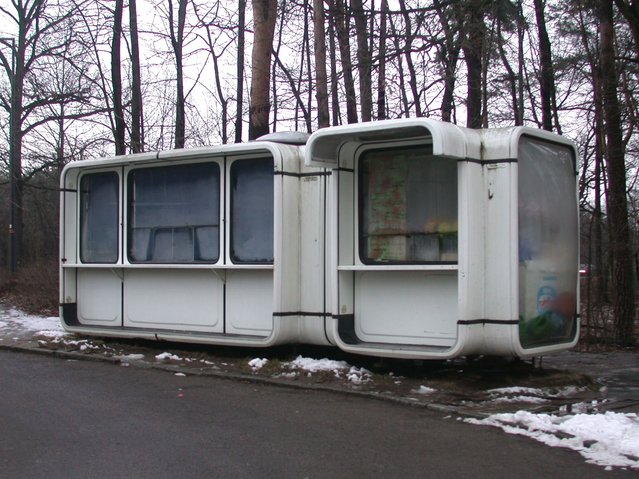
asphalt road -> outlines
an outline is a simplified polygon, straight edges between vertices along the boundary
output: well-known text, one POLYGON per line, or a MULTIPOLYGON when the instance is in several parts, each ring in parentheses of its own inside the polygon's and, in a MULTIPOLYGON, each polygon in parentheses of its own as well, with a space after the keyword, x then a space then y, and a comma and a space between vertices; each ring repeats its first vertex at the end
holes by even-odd
POLYGON ((168 372, 89 361, 71 361, 53 357, 0 350, 0 478, 23 478, 347 478, 387 477, 392 478, 465 478, 544 478, 636 477, 636 471, 607 470, 587 464, 577 453, 545 446, 525 438, 505 434, 496 429, 474 426, 430 411, 361 398, 323 392, 298 390, 209 377, 177 376, 168 372))

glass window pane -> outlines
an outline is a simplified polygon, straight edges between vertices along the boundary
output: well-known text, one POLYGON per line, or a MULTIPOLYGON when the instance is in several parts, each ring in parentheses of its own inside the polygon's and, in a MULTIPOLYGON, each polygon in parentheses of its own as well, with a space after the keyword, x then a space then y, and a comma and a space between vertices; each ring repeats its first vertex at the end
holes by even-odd
POLYGON ((578 279, 578 221, 576 195, 575 161, 572 148, 526 137, 520 139, 518 160, 519 224, 520 342, 525 347, 568 341, 574 337, 576 320, 576 290, 578 279))
POLYGON ((359 231, 360 259, 365 263, 455 263, 457 259, 457 163, 453 160, 431 156, 431 146, 421 146, 368 151, 360 158, 358 171, 359 185, 359 231))
POLYGON ((115 263, 118 258, 118 239, 119 179, 117 173, 113 172, 100 173, 84 175, 81 180, 80 193, 81 210, 80 215, 80 258, 83 263, 115 263))
POLYGON ((274 204, 274 167, 273 160, 269 158, 238 160, 231 165, 231 257, 235 263, 273 263, 273 226, 274 204))
POLYGON ((219 256, 219 166, 215 163, 203 163, 139 169, 133 170, 129 175, 128 253, 131 262, 171 263, 216 262, 219 256))

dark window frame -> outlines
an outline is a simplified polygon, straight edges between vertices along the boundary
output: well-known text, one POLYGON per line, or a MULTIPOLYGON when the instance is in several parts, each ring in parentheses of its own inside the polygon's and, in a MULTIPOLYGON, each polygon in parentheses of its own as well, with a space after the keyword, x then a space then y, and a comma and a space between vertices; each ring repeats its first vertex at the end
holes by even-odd
POLYGON ((120 177, 117 171, 102 171, 83 174, 80 178, 79 183, 79 246, 79 254, 80 262, 84 264, 117 264, 120 256, 120 246, 119 242, 120 234, 119 228, 120 218, 121 196, 120 191, 120 177), (115 200, 115 218, 112 226, 115 231, 115 246, 114 251, 115 255, 114 259, 110 260, 97 261, 90 258, 85 258, 85 251, 83 238, 85 227, 85 214, 84 199, 85 189, 84 182, 88 179, 97 177, 110 177, 115 180, 116 191, 115 200))
MULTIPOLYGON (((206 265, 213 265, 218 263, 222 256, 222 245, 221 234, 223 221, 222 214, 223 203, 222 201, 223 181, 222 168, 219 162, 214 161, 191 163, 181 163, 165 165, 141 166, 133 168, 127 172, 126 182, 127 192, 126 206, 127 210, 127 218, 126 233, 127 243, 126 252, 129 263, 134 264, 147 264, 206 265), (150 228, 156 231, 169 230, 190 230, 190 239, 193 249, 193 259, 180 261, 154 260, 149 258, 150 254, 149 247, 147 245, 147 259, 138 259, 133 257, 134 247, 133 230, 137 228, 133 226, 132 220, 135 216, 134 210, 135 202, 134 186, 136 173, 163 170, 196 168, 208 166, 213 167, 213 179, 216 183, 216 199, 217 205, 215 223, 195 226, 186 224, 173 226, 165 225, 158 225, 154 227, 141 227, 137 229, 150 228), (195 229, 199 227, 208 227, 216 229, 215 239, 217 248, 215 258, 211 259, 195 259, 195 251, 197 250, 195 229)), ((152 241, 151 235, 149 236, 149 245, 152 241)))
POLYGON ((244 265, 274 265, 274 236, 271 240, 273 247, 270 258, 266 260, 260 261, 252 259, 246 260, 239 258, 235 253, 235 247, 234 243, 235 233, 234 211, 235 199, 235 170, 243 163, 254 162, 269 162, 269 167, 272 174, 270 175, 272 188, 273 188, 271 198, 272 212, 270 215, 273 236, 275 227, 274 220, 274 165, 275 161, 273 157, 262 156, 253 158, 238 158, 231 161, 229 168, 229 217, 227 223, 229 226, 229 258, 233 264, 244 265))
MULTIPOLYGON (((459 265, 459 229, 454 232, 456 260, 377 260, 367 256, 368 248, 366 244, 367 238, 365 234, 365 220, 366 216, 365 209, 367 205, 363 194, 368 193, 368 186, 364 184, 363 163, 367 161, 370 154, 389 153, 420 152, 429 157, 423 160, 426 162, 433 158, 443 158, 432 154, 432 144, 414 144, 410 145, 377 147, 364 150, 357 156, 356 179, 357 189, 356 193, 357 209, 356 214, 358 259, 361 263, 368 266, 419 265, 429 265, 436 266, 459 265)), ((456 214, 455 220, 459 226, 459 184, 458 179, 456 175, 454 184, 455 188, 456 214)), ((457 175, 459 167, 458 162, 447 158, 443 161, 450 161, 454 167, 457 175)), ((408 231, 405 236, 410 237, 408 231)))

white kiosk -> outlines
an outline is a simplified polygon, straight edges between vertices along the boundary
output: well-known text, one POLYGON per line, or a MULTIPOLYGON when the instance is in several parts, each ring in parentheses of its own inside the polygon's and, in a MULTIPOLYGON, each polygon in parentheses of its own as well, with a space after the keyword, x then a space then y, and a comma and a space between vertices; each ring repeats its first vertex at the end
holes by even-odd
POLYGON ((576 187, 576 152, 573 144, 557 135, 524 127, 486 130, 472 130, 426 119, 408 119, 330 128, 316 132, 308 142, 305 156, 307 165, 332 169, 327 242, 331 253, 327 268, 331 294, 331 334, 340 348, 357 353, 398 357, 443 358, 474 354, 526 357, 569 348, 577 341, 578 249, 578 221, 576 187))
POLYGON ((559 136, 528 128, 471 130, 427 119, 403 119, 327 128, 312 134, 307 143, 301 135, 274 134, 253 143, 142 154, 68 164, 61 176, 60 298, 62 323, 67 330, 83 334, 263 347, 292 342, 333 345, 350 352, 378 356, 414 358, 446 358, 475 354, 526 357, 570 349, 577 340, 578 224, 576 193, 576 152, 573 144, 559 136))

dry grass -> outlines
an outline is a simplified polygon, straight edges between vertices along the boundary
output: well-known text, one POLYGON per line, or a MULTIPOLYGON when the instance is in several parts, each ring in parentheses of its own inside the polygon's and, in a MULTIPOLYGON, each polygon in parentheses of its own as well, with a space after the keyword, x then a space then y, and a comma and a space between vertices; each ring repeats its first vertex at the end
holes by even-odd
POLYGON ((12 275, 5 269, 0 269, 0 297, 8 303, 30 314, 38 314, 50 316, 58 314, 58 284, 59 280, 57 260, 53 258, 48 260, 23 266, 18 272, 12 275))

